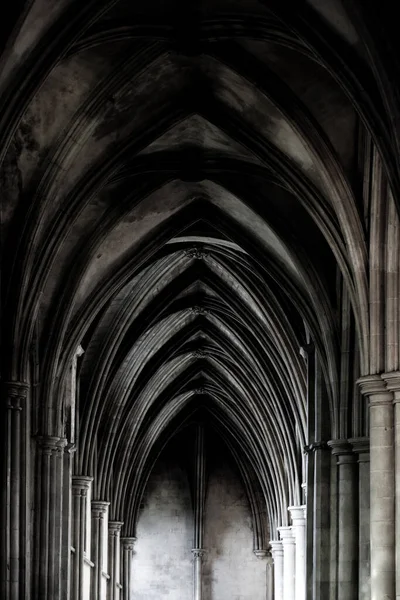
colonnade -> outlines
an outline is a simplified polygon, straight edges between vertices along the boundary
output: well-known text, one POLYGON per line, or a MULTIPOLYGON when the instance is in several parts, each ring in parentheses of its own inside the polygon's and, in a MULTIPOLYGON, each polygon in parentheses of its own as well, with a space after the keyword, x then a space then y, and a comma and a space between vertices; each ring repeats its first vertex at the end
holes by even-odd
POLYGON ((305 556, 305 545, 306 507, 303 505, 296 507, 290 507, 289 511, 291 515, 292 525, 278 528, 279 539, 270 541, 271 550, 274 566, 274 600, 305 600, 305 571, 306 567, 305 556))
POLYGON ((72 492, 73 504, 72 508, 73 522, 70 571, 72 584, 71 589, 71 600, 126 600, 130 598, 129 592, 132 580, 133 561, 135 537, 121 537, 122 521, 109 520, 109 501, 91 500, 92 477, 84 476, 72 476, 72 492))
MULTIPOLYGON (((365 600, 386 598, 382 596, 371 596, 370 567, 370 496, 369 439, 365 437, 333 440, 328 442, 315 444, 311 451, 324 454, 324 463, 331 463, 331 474, 328 480, 328 494, 324 489, 324 496, 327 500, 324 506, 314 498, 320 494, 314 479, 307 493, 313 493, 311 516, 312 530, 311 543, 307 544, 307 519, 310 512, 307 506, 288 507, 292 523, 278 528, 279 539, 270 542, 274 566, 274 600, 316 600, 320 598, 322 589, 329 596, 332 590, 337 600, 365 600), (314 576, 312 581, 308 582, 306 577, 308 560, 314 576), (315 573, 315 564, 324 566, 319 573, 315 573), (329 578, 325 579, 320 575, 328 573, 329 578)), ((381 475, 379 485, 375 482, 372 488, 377 487, 383 492, 385 488, 381 475)), ((388 596, 390 600, 396 597, 388 596)), ((381 437, 382 445, 385 440, 381 437)))

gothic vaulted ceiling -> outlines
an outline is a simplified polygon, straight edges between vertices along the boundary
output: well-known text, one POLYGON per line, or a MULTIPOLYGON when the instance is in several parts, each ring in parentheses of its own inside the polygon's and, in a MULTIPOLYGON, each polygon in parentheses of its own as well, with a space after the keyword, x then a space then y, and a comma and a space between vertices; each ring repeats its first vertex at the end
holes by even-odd
POLYGON ((283 0, 119 1, 31 0, 16 12, 2 58, 3 108, 1 115, 3 211, 2 238, 7 259, 4 271, 4 304, 7 317, 4 336, 10 349, 6 376, 23 380, 36 378, 40 407, 37 431, 60 434, 64 415, 69 409, 64 392, 72 359, 80 346, 79 432, 77 459, 81 473, 94 473, 98 497, 113 497, 113 512, 127 511, 134 525, 139 499, 155 459, 168 440, 201 414, 225 440, 237 460, 251 495, 252 481, 266 500, 271 526, 284 522, 287 504, 300 501, 301 451, 306 439, 306 363, 299 350, 314 340, 326 386, 326 414, 333 432, 347 434, 349 390, 338 389, 350 336, 358 338, 361 370, 365 367, 368 332, 366 266, 361 169, 373 142, 378 144, 395 189, 395 138, 385 109, 394 99, 380 95, 377 77, 391 77, 380 68, 375 45, 366 43, 373 8, 338 0, 291 2, 283 0))

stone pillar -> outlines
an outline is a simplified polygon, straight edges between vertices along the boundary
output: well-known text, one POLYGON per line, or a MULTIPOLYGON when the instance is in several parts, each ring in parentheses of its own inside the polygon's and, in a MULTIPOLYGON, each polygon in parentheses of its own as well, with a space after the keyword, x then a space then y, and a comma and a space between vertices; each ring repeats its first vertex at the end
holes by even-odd
POLYGON ((292 525, 295 541, 295 585, 296 591, 295 596, 295 600, 305 600, 306 586, 305 575, 306 577, 305 566, 306 566, 305 559, 306 522, 306 505, 294 507, 289 507, 289 511, 292 519, 292 525))
POLYGON ((63 488, 63 468, 64 464, 63 457, 66 441, 56 436, 43 436, 38 439, 38 458, 37 462, 39 487, 36 502, 37 535, 36 540, 36 576, 34 588, 35 597, 41 600, 57 598, 61 597, 62 581, 62 572, 63 500, 62 492, 63 488))
POLYGON ((194 559, 194 595, 193 593, 194 600, 202 600, 202 572, 203 558, 205 553, 206 552, 202 549, 197 548, 192 550, 193 555, 194 559))
POLYGON ((358 600, 371 600, 370 579, 370 477, 369 438, 354 438, 349 440, 358 459, 358 477, 359 485, 358 489, 359 507, 359 515, 358 519, 359 525, 359 536, 358 540, 359 554, 359 569, 358 600))
POLYGON ((92 521, 91 538, 91 557, 94 564, 94 570, 91 585, 91 600, 105 600, 102 596, 102 576, 104 560, 104 540, 108 538, 105 536, 106 516, 108 509, 110 503, 105 501, 91 501, 91 517, 92 521))
POLYGON ((84 560, 85 540, 87 505, 87 495, 93 478, 88 476, 77 475, 72 477, 73 522, 73 529, 72 542, 75 549, 74 567, 72 575, 73 579, 71 587, 72 595, 72 600, 83 600, 84 584, 84 560))
POLYGON ((394 457, 395 463, 394 467, 395 481, 395 519, 396 523, 395 530, 395 569, 396 575, 395 579, 396 593, 396 600, 400 600, 400 372, 392 372, 390 373, 384 373, 382 377, 386 383, 387 389, 393 393, 394 417, 394 457))
POLYGON ((25 436, 26 407, 28 392, 28 386, 20 382, 2 383, 4 401, 1 418, 4 429, 5 450, 3 456, 2 509, 1 521, 2 525, 2 536, 1 559, 2 564, 1 581, 1 594, 8 600, 17 600, 24 595, 25 548, 21 546, 21 540, 25 540, 24 528, 26 525, 24 517, 24 501, 26 481, 25 449, 26 451, 25 436))
POLYGON ((387 390, 382 379, 379 375, 370 375, 358 379, 362 394, 369 398, 370 427, 370 532, 371 554, 371 600, 395 600, 395 491, 394 428, 393 394, 387 390))
POLYGON ((278 531, 282 541, 283 549, 283 600, 293 600, 295 597, 295 540, 292 528, 286 526, 278 528, 278 531))
POLYGON ((356 461, 351 444, 345 439, 329 441, 328 443, 337 461, 337 475, 338 487, 337 491, 338 523, 338 537, 337 556, 338 569, 337 574, 338 600, 354 600, 358 594, 358 517, 357 510, 356 461))
POLYGON ((110 579, 108 585, 108 589, 107 600, 120 600, 120 532, 124 522, 116 521, 109 521, 108 528, 108 547, 109 571, 110 579))
POLYGON ((271 551, 274 567, 274 600, 284 600, 283 591, 283 580, 284 576, 283 565, 283 548, 282 541, 270 541, 271 551))
POLYGON ((274 572, 274 562, 271 554, 268 552, 266 559, 266 600, 274 600, 274 578, 273 580, 274 572))
POLYGON ((61 564, 61 600, 70 600, 71 596, 71 557, 72 535, 72 469, 73 455, 76 449, 74 444, 67 444, 64 449, 63 458, 63 471, 62 476, 63 480, 62 495, 62 533, 61 564))
POLYGON ((136 537, 124 537, 120 539, 122 551, 122 569, 123 579, 122 584, 123 596, 123 600, 132 600, 133 567, 134 547, 136 541, 136 537))

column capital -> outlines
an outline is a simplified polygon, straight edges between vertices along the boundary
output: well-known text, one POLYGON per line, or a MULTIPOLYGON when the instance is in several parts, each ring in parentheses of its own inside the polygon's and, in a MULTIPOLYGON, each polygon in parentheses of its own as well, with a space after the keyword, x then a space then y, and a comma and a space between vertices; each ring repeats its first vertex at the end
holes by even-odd
POLYGON ((94 500, 91 502, 91 506, 92 516, 96 518, 99 518, 106 513, 110 504, 110 502, 98 500, 94 500))
POLYGON ((27 383, 15 381, 9 382, 3 382, 2 387, 6 400, 6 405, 9 410, 22 410, 25 403, 27 399, 29 387, 27 383))
POLYGON ((264 549, 255 549, 254 548, 253 553, 257 558, 261 560, 268 557, 270 554, 268 550, 264 549))
POLYGON ((369 458, 370 446, 369 437, 359 437, 357 438, 349 438, 349 442, 352 446, 354 453, 358 455, 358 462, 368 462, 369 458))
POLYGON ((73 495, 86 495, 87 491, 88 491, 93 480, 93 477, 89 476, 79 475, 73 475, 72 478, 72 491, 73 495))
POLYGON ((62 446, 60 446, 61 438, 58 436, 51 436, 46 435, 37 437, 37 442, 42 454, 46 454, 50 455, 54 452, 59 452, 62 446))
POLYGON ((301 505, 299 506, 292 506, 288 507, 288 510, 290 514, 292 519, 293 525, 297 525, 299 521, 301 522, 305 522, 306 516, 306 505, 301 505))
POLYGON ((109 534, 112 536, 119 536, 123 525, 124 525, 124 522, 118 521, 109 521, 108 524, 109 534))
POLYGON ((134 551, 134 547, 137 540, 137 538, 135 537, 122 537, 120 540, 122 549, 128 551, 134 551))
POLYGON ((295 544, 295 540, 294 533, 292 526, 283 526, 279 528, 278 527, 278 531, 283 544, 284 545, 288 545, 295 544))
POLYGON ((336 440, 329 440, 328 444, 332 451, 332 455, 337 457, 337 464, 351 463, 356 461, 355 460, 352 446, 348 439, 340 439, 336 440))
POLYGON ((375 374, 373 375, 368 375, 358 378, 357 383, 360 388, 361 394, 370 398, 370 405, 387 404, 393 401, 392 393, 388 389, 386 383, 382 378, 381 375, 375 374))
POLYGON ((400 371, 390 372, 381 374, 381 376, 384 381, 386 385, 386 389, 394 393, 394 398, 393 402, 396 403, 400 402, 400 371))
POLYGON ((271 553, 273 557, 278 556, 283 556, 283 544, 281 540, 273 540, 269 542, 271 547, 271 553))

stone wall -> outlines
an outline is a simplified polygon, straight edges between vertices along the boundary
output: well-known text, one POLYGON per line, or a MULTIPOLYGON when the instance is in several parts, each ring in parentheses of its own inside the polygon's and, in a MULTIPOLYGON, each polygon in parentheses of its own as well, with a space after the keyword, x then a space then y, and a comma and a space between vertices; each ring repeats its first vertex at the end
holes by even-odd
MULTIPOLYGON (((191 600, 193 596, 193 567, 191 550, 193 546, 193 520, 189 485, 185 468, 179 464, 179 458, 170 453, 164 453, 157 463, 149 480, 137 529, 137 542, 135 547, 133 589, 135 600, 191 600)), ((206 551, 203 570, 203 600, 266 600, 266 563, 253 555, 253 537, 250 510, 245 493, 238 475, 223 452, 213 453, 212 461, 208 461, 209 477, 206 506, 204 547, 206 551)))
POLYGON ((135 548, 133 586, 133 597, 137 600, 189 600, 192 596, 192 557, 191 553, 193 532, 193 525, 190 492, 185 471, 178 465, 167 458, 158 461, 149 480, 137 529, 137 541, 135 548))
POLYGON ((257 559, 253 552, 253 536, 250 509, 246 495, 238 475, 229 464, 225 457, 221 457, 212 467, 210 477, 206 505, 205 530, 205 547, 207 551, 204 566, 204 587, 203 600, 266 600, 266 561, 257 559))

